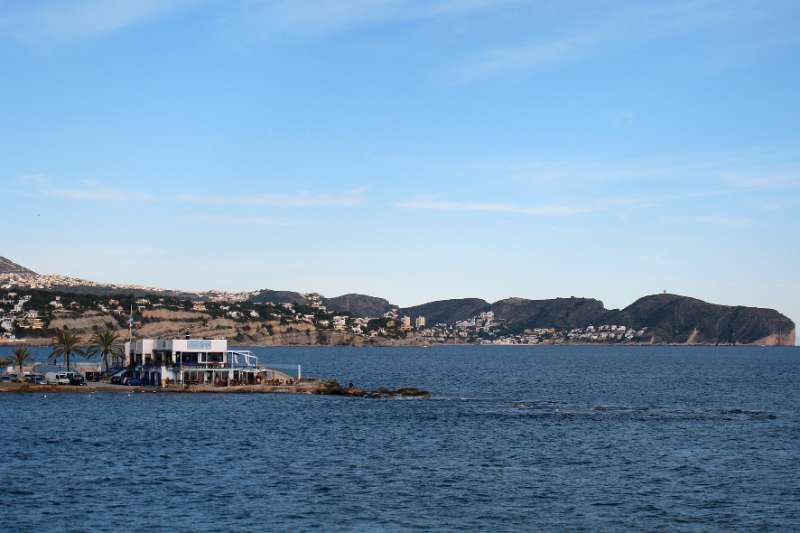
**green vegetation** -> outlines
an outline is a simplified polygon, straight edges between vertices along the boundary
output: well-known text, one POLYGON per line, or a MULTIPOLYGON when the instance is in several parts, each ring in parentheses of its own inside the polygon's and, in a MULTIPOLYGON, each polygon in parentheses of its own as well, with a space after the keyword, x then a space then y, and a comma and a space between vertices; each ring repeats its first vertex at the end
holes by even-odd
POLYGON ((122 354, 122 347, 119 335, 113 330, 107 329, 102 331, 95 331, 90 341, 90 346, 86 353, 86 357, 101 357, 103 361, 106 370, 110 369, 109 360, 110 359, 117 363, 122 354))
POLYGON ((69 371, 70 366, 70 359, 72 355, 84 356, 85 352, 79 347, 81 339, 66 327, 57 331, 53 342, 54 348, 49 358, 55 362, 59 357, 63 357, 66 366, 69 371))
POLYGON ((13 352, 14 360, 18 368, 17 380, 22 382, 23 378, 23 367, 26 362, 32 357, 32 354, 27 346, 22 345, 15 348, 13 352))

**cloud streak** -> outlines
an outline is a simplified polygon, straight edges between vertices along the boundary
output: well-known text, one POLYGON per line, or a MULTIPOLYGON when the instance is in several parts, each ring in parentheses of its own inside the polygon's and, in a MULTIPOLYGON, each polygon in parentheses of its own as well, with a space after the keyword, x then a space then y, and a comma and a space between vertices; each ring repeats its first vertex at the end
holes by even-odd
POLYGON ((565 216, 581 214, 597 210, 593 208, 589 208, 554 205, 546 205, 530 206, 500 202, 469 202, 439 201, 428 199, 417 199, 396 204, 398 208, 407 209, 445 211, 469 211, 493 213, 505 213, 522 214, 536 216, 565 216))
POLYGON ((720 174, 731 186, 749 189, 774 189, 795 188, 800 187, 800 171, 796 170, 792 171, 775 173, 765 172, 751 172, 747 173, 739 172, 723 172, 720 174))
POLYGON ((84 182, 84 185, 80 187, 60 188, 45 188, 41 191, 48 196, 68 200, 78 201, 101 202, 117 203, 124 202, 152 202, 156 201, 155 197, 147 193, 122 188, 108 187, 96 182, 84 182))
POLYGON ((190 223, 203 223, 215 225, 233 225, 256 226, 293 227, 296 225, 291 223, 258 216, 225 215, 191 214, 177 219, 181 222, 190 223))
MULTIPOLYGON (((510 72, 533 71, 573 62, 594 55, 605 53, 615 48, 667 37, 671 38, 710 27, 743 20, 752 21, 775 15, 768 10, 758 9, 756 3, 738 2, 726 2, 718 0, 675 0, 671 2, 657 2, 619 3, 591 10, 588 17, 584 6, 577 2, 563 2, 563 8, 557 15, 563 18, 563 10, 572 12, 572 27, 549 39, 510 46, 491 48, 478 53, 454 68, 449 69, 449 78, 456 83, 468 83, 480 81, 510 72)), ((543 21, 543 32, 549 31, 546 23, 548 19, 547 10, 540 10, 539 19, 543 21)))
POLYGON ((665 217, 666 221, 670 222, 687 223, 723 226, 731 226, 738 227, 751 225, 754 221, 750 218, 745 216, 711 215, 696 215, 692 216, 687 216, 665 217))
POLYGON ((0 15, 0 34, 9 34, 21 40, 34 40, 40 37, 69 38, 93 36, 113 32, 137 24, 152 20, 200 3, 205 0, 71 0, 66 2, 53 0, 47 0, 43 2, 24 2, 20 8, 4 7, 4 13, 0 15))
POLYGON ((313 193, 305 191, 294 194, 272 194, 268 193, 244 195, 187 194, 179 195, 178 200, 184 203, 204 205, 233 206, 263 206, 289 208, 336 207, 351 207, 363 205, 366 201, 366 189, 359 188, 339 193, 313 193))
POLYGON ((519 3, 523 0, 265 0, 249 3, 244 11, 249 26, 272 32, 279 32, 295 34, 322 34, 340 31, 363 25, 420 20, 460 14, 478 10, 495 9, 507 4, 519 3))
POLYGON ((512 48, 493 49, 483 53, 469 62, 454 70, 456 82, 467 83, 483 80, 508 71, 528 70, 544 68, 578 58, 584 51, 597 37, 593 34, 588 33, 549 42, 512 48))

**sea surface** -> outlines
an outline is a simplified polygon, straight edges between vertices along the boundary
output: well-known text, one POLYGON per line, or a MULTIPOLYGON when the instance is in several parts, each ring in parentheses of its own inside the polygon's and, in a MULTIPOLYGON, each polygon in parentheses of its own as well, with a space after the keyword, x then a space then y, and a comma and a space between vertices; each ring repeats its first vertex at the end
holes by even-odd
POLYGON ((464 531, 601 530, 705 531, 800 530, 800 349, 727 347, 449 347, 426 348, 257 348, 262 363, 302 364, 304 375, 331 377, 360 386, 418 386, 433 393, 428 400, 379 400, 298 395, 50 394, 0 394, 0 522, 2 531, 464 531))

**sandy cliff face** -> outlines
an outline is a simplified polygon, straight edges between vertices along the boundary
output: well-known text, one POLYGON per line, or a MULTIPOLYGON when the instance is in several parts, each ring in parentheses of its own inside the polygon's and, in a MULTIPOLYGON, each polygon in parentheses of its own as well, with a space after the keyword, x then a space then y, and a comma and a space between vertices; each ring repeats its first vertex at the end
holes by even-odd
POLYGON ((792 329, 789 333, 774 333, 764 338, 758 340, 752 343, 756 345, 773 346, 795 346, 796 342, 796 330, 792 329))
POLYGON ((109 327, 113 329, 118 327, 118 322, 113 315, 97 313, 86 313, 79 317, 69 318, 56 318, 50 321, 50 329, 60 329, 65 327, 78 333, 87 332, 91 333, 95 328, 102 329, 109 327))

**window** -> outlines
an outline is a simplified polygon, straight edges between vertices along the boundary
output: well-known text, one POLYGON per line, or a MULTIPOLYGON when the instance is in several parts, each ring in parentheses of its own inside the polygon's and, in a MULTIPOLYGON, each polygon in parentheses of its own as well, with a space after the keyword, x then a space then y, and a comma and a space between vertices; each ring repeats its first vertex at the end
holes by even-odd
POLYGON ((220 363, 224 362, 224 354, 221 352, 210 352, 206 354, 206 362, 213 363, 220 363))

